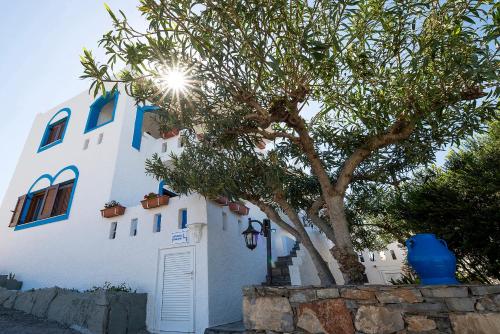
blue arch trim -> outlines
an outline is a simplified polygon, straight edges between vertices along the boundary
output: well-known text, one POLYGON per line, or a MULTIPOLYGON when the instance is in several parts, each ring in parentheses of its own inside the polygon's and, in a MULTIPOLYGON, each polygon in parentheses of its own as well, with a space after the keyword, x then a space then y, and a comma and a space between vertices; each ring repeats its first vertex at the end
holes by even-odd
POLYGON ((17 225, 14 230, 17 231, 54 222, 65 220, 69 219, 73 199, 77 185, 79 174, 78 168, 74 165, 70 165, 62 169, 53 176, 49 174, 44 174, 38 178, 30 187, 28 191, 26 200, 21 217, 21 222, 25 219, 28 212, 30 202, 32 198, 33 189, 37 183, 44 179, 50 180, 49 181, 50 186, 54 184, 58 177, 64 172, 69 170, 73 171, 75 175, 73 187, 70 196, 67 209, 65 214, 36 221, 24 224, 17 225))
POLYGON ((71 116, 71 112, 70 108, 63 108, 53 115, 52 117, 47 124, 43 135, 37 153, 38 153, 63 142, 64 137, 69 124, 70 116, 71 116), (52 125, 58 122, 54 122, 53 124, 53 120, 60 114, 64 112, 67 113, 67 117, 60 120, 66 119, 66 123, 61 136, 61 139, 55 141, 47 145, 44 145, 50 132, 51 125, 52 125))
POLYGON ((142 138, 142 130, 144 115, 147 112, 152 112, 159 109, 159 107, 155 106, 138 106, 137 109, 136 113, 136 117, 134 126, 134 130, 132 142, 132 147, 139 151, 140 151, 141 144, 142 138))
POLYGON ((114 121, 116 111, 118 103, 119 92, 118 90, 114 90, 103 95, 98 98, 91 104, 85 128, 84 133, 85 134, 94 130, 110 123, 114 121), (101 124, 97 125, 98 118, 101 111, 104 106, 108 103, 113 100, 114 98, 114 107, 112 113, 112 115, 110 120, 101 124))

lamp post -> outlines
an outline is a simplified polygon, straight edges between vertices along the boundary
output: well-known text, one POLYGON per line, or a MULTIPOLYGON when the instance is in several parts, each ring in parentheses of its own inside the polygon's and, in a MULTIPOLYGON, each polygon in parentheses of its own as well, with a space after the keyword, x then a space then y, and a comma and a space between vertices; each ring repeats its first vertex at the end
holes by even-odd
POLYGON ((241 232, 244 237, 246 245, 250 250, 254 250, 257 246, 258 238, 259 235, 263 235, 266 239, 267 253, 267 268, 266 285, 272 285, 272 269, 271 236, 271 221, 268 219, 263 219, 262 224, 260 221, 249 218, 248 221, 248 227, 245 231, 241 232), (252 223, 258 223, 261 227, 260 231, 255 230, 252 223))

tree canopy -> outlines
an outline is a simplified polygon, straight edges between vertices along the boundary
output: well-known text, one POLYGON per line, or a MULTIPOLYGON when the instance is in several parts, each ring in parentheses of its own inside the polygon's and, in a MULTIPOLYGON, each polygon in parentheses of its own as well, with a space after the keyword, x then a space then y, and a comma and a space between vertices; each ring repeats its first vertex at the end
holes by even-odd
POLYGON ((497 116, 499 83, 498 37, 499 10, 493 1, 388 1, 384 0, 338 1, 268 1, 230 0, 221 2, 181 0, 141 0, 139 8, 150 25, 144 32, 129 26, 124 13, 116 14, 108 8, 115 28, 103 36, 101 44, 108 54, 107 63, 98 63, 87 50, 82 57, 86 78, 93 78, 91 87, 97 95, 106 82, 124 83, 128 93, 140 103, 155 104, 164 115, 162 127, 185 128, 187 145, 181 156, 172 157, 173 165, 168 168, 156 157, 148 161, 147 171, 167 181, 177 190, 184 193, 195 191, 207 196, 225 195, 234 199, 245 199, 259 206, 270 218, 302 241, 314 260, 323 284, 331 284, 334 279, 304 230, 301 212, 336 244, 332 250, 347 283, 362 282, 364 267, 357 261, 345 211, 346 196, 354 196, 365 183, 397 183, 408 171, 433 160, 435 151, 480 129, 485 122, 497 116), (190 84, 185 91, 171 91, 165 82, 171 68, 182 69, 190 84), (264 140, 269 143, 267 152, 255 149, 255 145, 264 140), (114 71, 117 63, 126 63, 126 70, 114 71))

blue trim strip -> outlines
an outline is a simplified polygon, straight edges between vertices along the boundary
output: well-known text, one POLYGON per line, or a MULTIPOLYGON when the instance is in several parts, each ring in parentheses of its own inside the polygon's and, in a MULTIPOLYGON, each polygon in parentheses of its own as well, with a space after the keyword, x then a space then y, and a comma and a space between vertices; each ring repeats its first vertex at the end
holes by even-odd
POLYGON ((73 199, 77 185, 78 180, 79 176, 79 172, 76 166, 71 165, 62 169, 52 177, 52 176, 48 174, 44 174, 41 176, 32 184, 27 193, 27 199, 24 205, 23 211, 21 217, 22 222, 26 217, 32 195, 32 191, 35 186, 40 180, 44 179, 48 179, 51 187, 57 179, 59 175, 68 170, 73 171, 75 175, 74 182, 71 194, 69 200, 67 209, 65 214, 36 221, 24 224, 18 225, 14 228, 14 231, 21 230, 46 224, 59 221, 65 220, 69 218, 73 199))
POLYGON ((142 130, 144 115, 147 112, 151 112, 159 109, 159 107, 155 106, 138 106, 137 109, 136 113, 136 117, 134 127, 134 131, 132 143, 132 147, 139 151, 140 151, 141 144, 142 138, 142 130))
POLYGON ((53 115, 52 117, 47 124, 38 149, 37 153, 39 153, 47 149, 63 142, 64 137, 69 124, 71 113, 71 109, 69 108, 63 108, 53 115), (64 119, 66 119, 66 124, 63 130, 63 132, 61 136, 61 139, 55 141, 47 145, 44 145, 50 132, 51 126, 54 125, 63 120, 64 119), (67 112, 67 116, 56 122, 52 124, 52 122, 56 116, 63 112, 67 112))
POLYGON ((108 124, 114 121, 116 111, 118 103, 119 91, 115 90, 116 91, 106 93, 98 98, 91 104, 88 117, 85 128, 84 133, 85 134, 108 124), (114 106, 111 118, 110 120, 101 124, 97 125, 98 118, 100 113, 102 109, 107 103, 111 102, 114 97, 114 106))

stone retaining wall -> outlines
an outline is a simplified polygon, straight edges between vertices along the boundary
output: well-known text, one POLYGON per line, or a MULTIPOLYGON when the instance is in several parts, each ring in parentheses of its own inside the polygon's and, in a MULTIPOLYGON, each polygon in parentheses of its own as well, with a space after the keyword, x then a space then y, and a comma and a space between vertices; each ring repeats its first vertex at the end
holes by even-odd
POLYGON ((50 288, 26 291, 14 291, 0 288, 0 306, 19 310, 43 318, 55 321, 81 332, 90 334, 121 333, 133 334, 145 329, 147 294, 130 293, 101 290, 94 292, 81 292, 56 287, 50 288))
POLYGON ((269 332, 288 333, 386 334, 391 333, 454 333, 461 334, 470 333, 479 334, 483 333, 494 334, 500 333, 500 285, 489 286, 479 285, 433 286, 341 286, 329 288, 303 287, 245 287, 243 305, 245 326, 249 333, 269 332))

